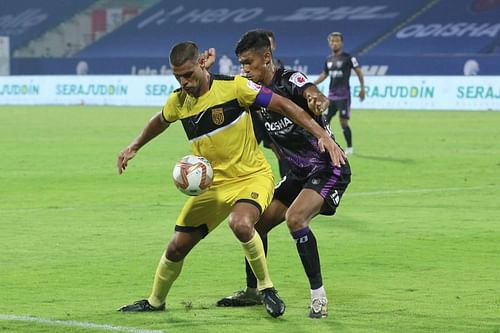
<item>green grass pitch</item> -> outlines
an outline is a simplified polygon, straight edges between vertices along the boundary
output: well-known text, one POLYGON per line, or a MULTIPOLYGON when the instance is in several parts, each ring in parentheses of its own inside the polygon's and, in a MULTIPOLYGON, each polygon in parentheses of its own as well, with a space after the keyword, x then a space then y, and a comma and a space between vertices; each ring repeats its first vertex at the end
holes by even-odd
MULTIPOLYGON (((269 266, 272 278, 287 306, 286 314, 280 319, 270 318, 262 307, 218 308, 214 306, 216 300, 244 286, 243 253, 238 243, 225 222, 190 253, 167 301, 168 311, 164 313, 124 314, 115 311, 119 306, 149 295, 155 268, 162 250, 172 234, 175 218, 185 198, 173 185, 170 172, 176 160, 190 151, 180 124, 174 124, 168 131, 145 147, 130 164, 125 174, 118 176, 115 165, 117 153, 136 136, 156 109, 117 107, 4 107, 0 108, 0 332, 107 332, 117 328, 129 332, 316 332, 500 332, 500 112, 375 111, 355 110, 351 121, 356 154, 350 158, 353 171, 352 182, 335 217, 317 217, 312 225, 319 243, 324 279, 330 302, 329 318, 319 320, 307 319, 309 296, 308 284, 293 243, 284 224, 270 234, 269 266)), ((335 117, 333 127, 341 145, 344 141, 335 117)), ((273 156, 267 149, 266 154, 275 168, 273 156)))

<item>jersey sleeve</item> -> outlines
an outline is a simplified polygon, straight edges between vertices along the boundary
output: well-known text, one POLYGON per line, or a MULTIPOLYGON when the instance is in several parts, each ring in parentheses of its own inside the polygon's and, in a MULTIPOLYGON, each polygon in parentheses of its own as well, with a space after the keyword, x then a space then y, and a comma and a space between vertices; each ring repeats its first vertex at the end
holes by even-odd
POLYGON ((296 71, 287 71, 283 76, 283 80, 282 84, 288 91, 290 95, 288 96, 303 96, 306 89, 313 84, 307 77, 307 76, 300 72, 296 71))
POLYGON ((323 73, 326 75, 328 75, 329 71, 328 64, 327 66, 327 61, 325 60, 323 68, 323 73))
POLYGON ((351 56, 350 59, 351 65, 352 63, 352 68, 358 68, 359 66, 359 64, 356 58, 357 57, 351 56))
POLYGON ((272 91, 255 83, 254 82, 243 77, 238 75, 239 76, 235 76, 236 93, 237 99, 240 105, 248 107, 255 104, 263 107, 267 107, 271 100, 272 96, 272 91))
POLYGON ((162 111, 163 119, 167 122, 171 123, 177 121, 179 118, 179 113, 178 111, 180 107, 179 94, 178 92, 172 92, 174 93, 170 94, 165 104, 162 109, 162 111))

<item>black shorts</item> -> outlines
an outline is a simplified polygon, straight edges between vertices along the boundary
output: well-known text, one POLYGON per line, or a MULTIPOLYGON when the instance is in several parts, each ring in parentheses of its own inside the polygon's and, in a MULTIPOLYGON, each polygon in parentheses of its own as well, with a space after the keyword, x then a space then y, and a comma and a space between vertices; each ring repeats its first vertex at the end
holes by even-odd
POLYGON ((326 116, 328 123, 330 122, 332 118, 336 115, 337 111, 340 111, 339 117, 343 119, 350 119, 351 110, 350 105, 350 97, 349 99, 336 100, 332 100, 328 101, 330 102, 328 110, 326 116))
POLYGON ((281 202, 288 208, 303 189, 312 189, 324 198, 324 203, 319 214, 324 215, 334 215, 342 197, 350 182, 351 178, 350 168, 347 161, 346 164, 340 168, 329 169, 320 172, 308 178, 301 179, 296 177, 291 171, 284 177, 276 187, 273 198, 281 202))

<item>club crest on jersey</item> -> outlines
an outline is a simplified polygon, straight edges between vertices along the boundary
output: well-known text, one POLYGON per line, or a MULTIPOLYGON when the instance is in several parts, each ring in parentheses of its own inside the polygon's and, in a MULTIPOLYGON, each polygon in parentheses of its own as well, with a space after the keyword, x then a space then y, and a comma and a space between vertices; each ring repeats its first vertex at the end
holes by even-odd
POLYGON ((214 108, 216 109, 212 109, 212 114, 211 112, 212 118, 212 120, 215 125, 219 125, 223 124, 224 120, 224 112, 223 108, 214 108))
POLYGON ((330 70, 332 68, 333 62, 329 61, 328 63, 327 61, 327 66, 330 70))
POLYGON ((337 68, 341 68, 343 63, 343 61, 336 61, 336 66, 337 68))
POLYGON ((256 192, 252 192, 251 195, 251 196, 253 199, 257 199, 259 196, 260 195, 256 192))
POLYGON ((309 82, 307 78, 301 73, 299 72, 293 73, 290 77, 289 81, 295 84, 296 86, 301 87, 308 82, 309 82))

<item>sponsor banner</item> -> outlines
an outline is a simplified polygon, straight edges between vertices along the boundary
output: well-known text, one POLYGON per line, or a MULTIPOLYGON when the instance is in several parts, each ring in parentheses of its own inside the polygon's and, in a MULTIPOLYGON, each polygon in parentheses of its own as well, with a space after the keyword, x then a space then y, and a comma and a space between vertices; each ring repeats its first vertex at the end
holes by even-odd
MULTIPOLYGON (((352 108, 375 109, 399 109, 422 110, 491 110, 500 111, 500 77, 496 76, 374 76, 365 78, 365 89, 366 97, 363 102, 359 101, 358 95, 360 90, 359 82, 356 76, 350 78, 352 108)), ((323 93, 328 94, 328 79, 318 86, 323 93)))
MULTIPOLYGON (((163 106, 169 94, 180 86, 172 75, 164 76, 10 76, 0 77, 0 103, 18 105, 86 104, 99 105, 163 106)), ((361 103, 357 97, 360 90, 358 79, 355 75, 351 80, 351 91, 352 109, 398 109, 421 110, 491 110, 500 111, 500 76, 380 76, 366 77, 366 99, 361 103)), ((328 96, 329 78, 319 85, 319 89, 328 96)), ((309 80, 314 80, 317 76, 310 76, 309 80)))

